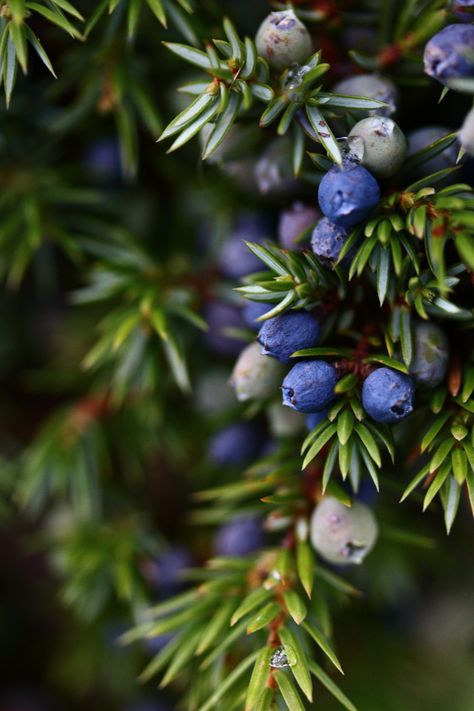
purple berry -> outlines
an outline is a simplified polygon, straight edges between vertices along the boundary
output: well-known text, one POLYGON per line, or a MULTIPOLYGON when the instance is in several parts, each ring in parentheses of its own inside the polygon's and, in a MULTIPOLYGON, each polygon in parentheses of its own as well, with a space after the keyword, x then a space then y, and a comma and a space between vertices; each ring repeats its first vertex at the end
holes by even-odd
POLYGON ((344 228, 332 222, 326 217, 318 222, 312 234, 311 241, 311 247, 313 252, 318 258, 320 262, 332 268, 336 263, 342 248, 346 241, 348 236, 344 228))
POLYGON ((85 161, 88 171, 98 180, 110 183, 118 182, 122 179, 123 175, 121 160, 120 149, 116 140, 111 138, 105 138, 96 141, 87 149, 85 161))
POLYGON ((231 304, 217 301, 209 304, 206 308, 203 315, 205 320, 208 325, 208 330, 204 337, 207 347, 212 351, 219 355, 226 356, 235 356, 239 354, 242 348, 242 342, 225 334, 225 330, 229 328, 242 329, 244 325, 240 311, 237 307, 231 304))
POLYGON ((333 167, 325 174, 319 186, 318 197, 320 207, 324 215, 330 220, 346 229, 350 229, 368 217, 380 200, 380 189, 377 182, 370 172, 360 165, 348 164, 342 167, 333 167))
POLYGON ((222 467, 233 466, 245 466, 257 456, 262 444, 262 435, 260 428, 249 422, 240 422, 226 427, 217 432, 212 438, 209 444, 209 457, 214 464, 222 467))
POLYGON ((312 360, 299 362, 289 371, 282 384, 283 404, 304 413, 311 413, 323 411, 335 398, 334 388, 337 381, 337 375, 336 368, 324 361, 312 360))
POLYGON ((257 332, 261 327, 262 323, 257 321, 258 318, 266 313, 274 306, 271 304, 259 302, 247 301, 242 310, 242 316, 246 326, 257 332))
POLYGON ((238 280, 252 273, 263 269, 262 263, 248 248, 245 241, 261 244, 269 240, 271 235, 271 231, 268 222, 263 216, 251 213, 239 215, 236 221, 234 228, 226 242, 222 246, 218 258, 219 267, 223 275, 233 280, 238 280))
POLYGON ((280 245, 285 249, 297 249, 301 246, 297 241, 301 234, 315 224, 320 217, 319 211, 314 207, 305 204, 301 202, 295 202, 290 208, 283 211, 280 215, 278 230, 278 237, 280 245))
POLYGON ((445 27, 430 39, 425 47, 424 54, 424 66, 425 72, 443 84, 447 84, 452 79, 474 76, 474 24, 452 24, 445 27))
POLYGON ((215 544, 216 553, 221 556, 238 557, 246 555, 254 552, 262 547, 264 540, 261 521, 257 518, 253 516, 241 516, 233 519, 223 525, 218 531, 215 544))
POLYGON ((372 372, 363 383, 362 392, 362 404, 365 410, 376 422, 385 423, 396 423, 404 418, 413 411, 414 391, 414 386, 412 378, 402 373, 387 367, 382 367, 372 372))
POLYGON ((308 311, 292 311, 267 320, 263 324, 258 334, 258 340, 262 346, 262 354, 272 356, 283 363, 293 363, 292 354, 299 350, 315 346, 319 337, 320 328, 315 318, 308 311))
POLYGON ((146 576, 150 582, 162 596, 167 597, 179 591, 183 585, 182 572, 193 565, 193 559, 191 553, 185 546, 179 545, 175 545, 166 550, 153 561, 152 565, 148 565, 145 572, 146 576))

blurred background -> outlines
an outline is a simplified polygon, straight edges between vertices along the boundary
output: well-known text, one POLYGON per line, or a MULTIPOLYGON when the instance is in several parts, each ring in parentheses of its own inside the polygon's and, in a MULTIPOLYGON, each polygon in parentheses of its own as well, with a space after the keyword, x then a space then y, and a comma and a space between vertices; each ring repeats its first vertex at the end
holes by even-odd
MULTIPOLYGON (((315 220, 315 187, 310 180, 292 181, 286 142, 249 124, 224 154, 203 167, 196 142, 170 156, 155 141, 163 127, 186 103, 176 87, 194 78, 193 71, 161 46, 162 40, 184 41, 174 22, 166 33, 145 9, 135 36, 128 40, 124 12, 101 16, 83 44, 39 19, 34 26, 52 57, 59 79, 50 79, 39 60, 31 61, 28 77, 18 76, 10 108, 0 107, 0 419, 0 711, 168 711, 179 708, 173 690, 159 691, 156 682, 138 683, 140 672, 164 639, 124 647, 119 640, 148 605, 186 588, 185 570, 217 552, 238 556, 243 529, 250 550, 262 544, 262 533, 247 522, 212 521, 197 527, 193 492, 233 479, 260 454, 287 443, 290 424, 279 424, 278 411, 257 414, 242 432, 234 423, 243 411, 227 383, 234 361, 254 328, 233 288, 240 277, 255 269, 242 247, 242 239, 278 239, 282 215, 297 203, 310 209, 309 223, 315 220), (168 348, 159 339, 160 323, 177 337, 168 348), (146 324, 132 320, 138 312, 146 324)), ((406 478, 391 470, 380 497, 371 500, 380 517, 416 532, 419 546, 386 535, 361 570, 342 572, 365 593, 336 612, 335 642, 347 673, 340 685, 361 711, 471 711, 474 707, 474 542, 468 510, 462 510, 449 538, 445 537, 439 508, 421 516, 419 501, 395 508, 406 478)), ((333 83, 352 72, 347 50, 371 42, 371 17, 381 9, 377 2, 335 4, 327 22, 315 27, 314 40, 334 66, 328 80, 333 83)), ((460 95, 439 106, 437 89, 402 80, 398 121, 406 132, 428 123, 456 129, 468 108, 460 95)), ((223 14, 231 16, 240 33, 253 35, 269 8, 265 0, 202 0, 192 26, 199 36, 218 36, 223 14)), ((339 704, 320 689, 313 708, 331 711, 339 704)), ((92 15, 96 2, 76 2, 85 17, 92 15)), ((462 168, 472 182, 472 165, 462 168)))

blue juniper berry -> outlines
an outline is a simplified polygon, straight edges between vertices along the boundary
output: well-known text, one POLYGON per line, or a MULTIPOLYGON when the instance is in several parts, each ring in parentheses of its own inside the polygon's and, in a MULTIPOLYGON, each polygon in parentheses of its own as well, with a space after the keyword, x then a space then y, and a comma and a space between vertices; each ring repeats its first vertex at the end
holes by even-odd
MULTIPOLYGON (((327 217, 323 217, 317 224, 311 236, 311 247, 313 252, 320 262, 330 267, 334 267, 337 261, 342 248, 348 237, 346 230, 342 227, 332 222, 327 217)), ((349 261, 345 258, 343 262, 349 261)))
POLYGON ((448 25, 431 38, 425 47, 424 54, 424 68, 426 73, 445 85, 451 79, 474 76, 474 25, 466 23, 448 25))
POLYGON ((240 422, 225 427, 217 432, 211 439, 209 446, 209 457, 214 464, 221 466, 242 466, 251 462, 257 455, 262 445, 263 438, 259 427, 253 423, 247 422, 240 422))
POLYGON ((324 215, 330 220, 346 229, 350 229, 369 216, 380 200, 380 189, 376 180, 368 170, 362 166, 347 162, 344 166, 340 167, 335 166, 326 173, 321 181, 318 191, 318 198, 320 207, 324 215))
POLYGON ((297 249, 301 247, 297 240, 304 232, 317 222, 321 216, 319 212, 316 208, 301 202, 295 202, 291 207, 283 211, 280 215, 278 227, 278 237, 281 247, 288 249, 297 249))
POLYGON ((365 410, 376 422, 385 423, 396 423, 404 418, 413 411, 414 391, 414 386, 412 378, 396 370, 386 367, 375 369, 365 380, 362 389, 362 404, 365 410))
POLYGON ((262 263, 248 248, 245 241, 261 244, 270 239, 271 233, 271 227, 265 216, 254 213, 243 213, 237 217, 233 230, 221 248, 218 257, 219 268, 223 275, 233 280, 239 280, 249 274, 262 269, 262 263))
POLYGON ((289 372, 285 378, 282 385, 283 404, 304 413, 312 413, 324 410, 335 398, 334 388, 337 381, 337 372, 334 366, 322 360, 311 360, 298 362, 289 372))
POLYGON ((262 354, 272 356, 283 363, 293 363, 292 354, 296 351, 315 346, 318 340, 320 330, 319 325, 313 315, 306 311, 301 310, 288 312, 267 320, 263 324, 258 334, 258 340, 262 346, 262 354))

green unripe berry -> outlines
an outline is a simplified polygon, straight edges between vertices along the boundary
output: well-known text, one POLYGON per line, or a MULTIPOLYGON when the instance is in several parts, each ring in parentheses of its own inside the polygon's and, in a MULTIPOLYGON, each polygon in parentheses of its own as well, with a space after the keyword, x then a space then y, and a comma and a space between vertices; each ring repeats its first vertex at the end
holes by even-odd
POLYGON ((311 542, 315 549, 326 561, 336 564, 360 564, 375 544, 378 534, 378 528, 376 520, 370 508, 360 502, 354 501, 350 509, 334 497, 327 496, 316 506, 311 519, 311 542))
POLYGON ((400 168, 405 158, 407 150, 407 144, 405 136, 399 127, 391 118, 380 116, 373 116, 361 120, 353 127, 349 134, 349 147, 352 154, 374 175, 379 178, 387 178, 393 176, 400 168))
POLYGON ((284 372, 282 365, 274 359, 261 354, 261 347, 259 343, 255 342, 246 347, 239 356, 232 372, 230 382, 234 389, 238 400, 245 401, 253 399, 262 400, 273 396, 280 385, 284 372))
POLYGON ((261 24, 256 36, 256 45, 258 54, 268 61, 271 68, 277 71, 281 71, 293 64, 303 62, 312 52, 312 42, 308 31, 304 24, 298 19, 292 9, 270 13, 261 24))

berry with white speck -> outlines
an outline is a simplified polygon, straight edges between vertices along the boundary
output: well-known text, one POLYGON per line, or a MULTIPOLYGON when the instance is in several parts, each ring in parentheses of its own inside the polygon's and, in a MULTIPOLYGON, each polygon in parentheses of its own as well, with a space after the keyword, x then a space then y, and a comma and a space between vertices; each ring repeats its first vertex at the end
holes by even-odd
POLYGON ((407 144, 405 136, 399 127, 391 118, 379 116, 364 118, 350 130, 348 143, 351 154, 355 156, 359 162, 378 178, 388 178, 397 173, 404 161, 407 151, 407 144))
POLYGON ((278 12, 272 12, 263 21, 258 30, 255 40, 258 54, 268 61, 270 67, 276 71, 281 71, 293 64, 303 62, 312 52, 312 43, 310 35, 304 24, 300 21, 292 10, 285 10, 278 12))
POLYGON ((311 519, 311 542, 315 549, 327 562, 340 565, 349 564, 361 564, 367 555, 373 548, 376 542, 378 534, 378 526, 374 515, 369 507, 357 501, 349 508, 333 497, 327 496, 316 506, 311 519))

